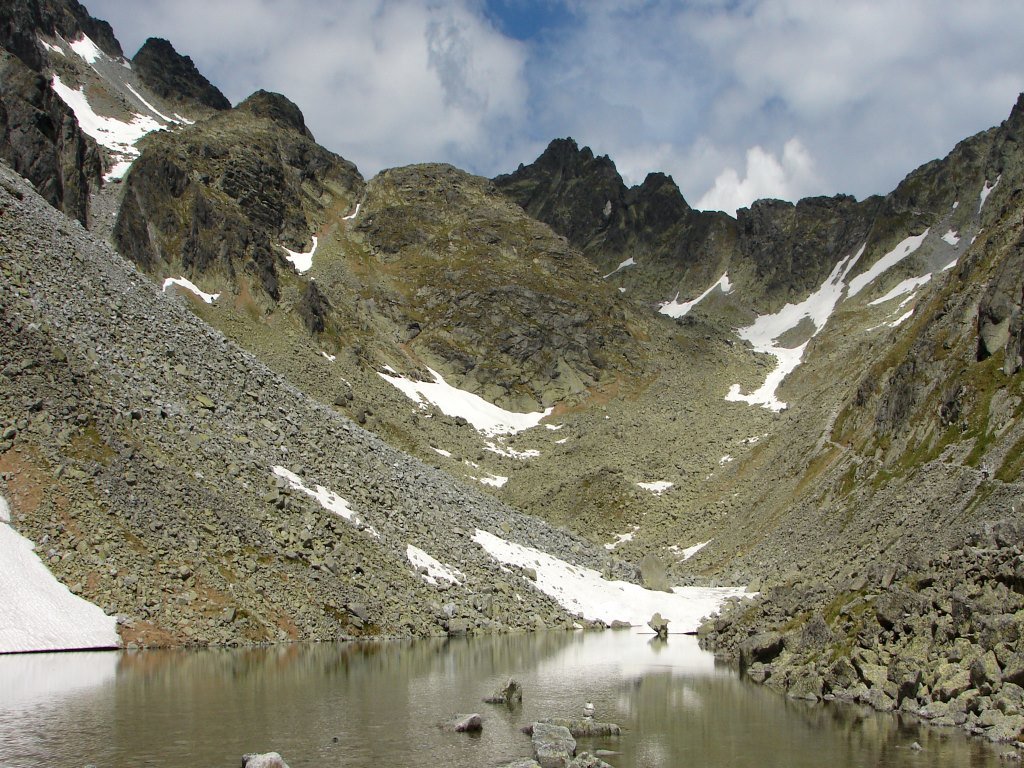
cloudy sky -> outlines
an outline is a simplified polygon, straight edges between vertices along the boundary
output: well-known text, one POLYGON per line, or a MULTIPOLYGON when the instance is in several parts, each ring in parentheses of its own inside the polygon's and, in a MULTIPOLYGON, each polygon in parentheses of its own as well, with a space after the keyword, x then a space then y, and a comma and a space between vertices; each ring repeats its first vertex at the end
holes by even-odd
POLYGON ((1020 44, 1024 3, 999 0, 602 0, 111 0, 83 0, 93 15, 109 20, 129 57, 149 35, 167 38, 236 103, 258 88, 280 91, 299 104, 317 141, 356 163, 367 178, 386 166, 441 160, 489 177, 532 161, 553 138, 568 136, 613 159, 628 184, 640 183, 649 171, 670 172, 691 205, 732 211, 761 196, 795 200, 806 195, 848 193, 861 197, 890 191, 912 168, 947 153, 957 141, 1004 120, 1024 86, 1024 55, 1020 44))

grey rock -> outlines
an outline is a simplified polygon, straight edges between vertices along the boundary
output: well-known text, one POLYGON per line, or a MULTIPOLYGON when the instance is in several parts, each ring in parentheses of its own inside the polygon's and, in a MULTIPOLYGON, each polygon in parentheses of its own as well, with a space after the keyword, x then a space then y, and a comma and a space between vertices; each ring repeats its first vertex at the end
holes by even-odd
POLYGON ((443 730, 461 733, 473 733, 481 731, 483 727, 483 723, 481 715, 477 713, 470 713, 468 714, 456 714, 442 725, 443 730))
POLYGON ((284 760, 281 755, 276 752, 271 752, 267 753, 251 753, 242 756, 242 768, 288 768, 287 764, 284 760))
POLYGON ((567 727, 538 722, 533 724, 531 737, 537 761, 542 768, 567 768, 575 754, 576 742, 567 727))

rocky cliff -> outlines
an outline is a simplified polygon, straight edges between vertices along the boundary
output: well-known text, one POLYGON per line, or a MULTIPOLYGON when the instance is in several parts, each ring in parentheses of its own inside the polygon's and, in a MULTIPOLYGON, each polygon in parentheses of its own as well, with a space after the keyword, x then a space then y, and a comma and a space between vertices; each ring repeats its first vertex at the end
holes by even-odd
POLYGON ((226 110, 231 108, 230 102, 196 67, 192 59, 177 52, 169 41, 161 38, 148 38, 132 59, 132 67, 148 88, 161 98, 193 108, 197 105, 216 110, 226 110))

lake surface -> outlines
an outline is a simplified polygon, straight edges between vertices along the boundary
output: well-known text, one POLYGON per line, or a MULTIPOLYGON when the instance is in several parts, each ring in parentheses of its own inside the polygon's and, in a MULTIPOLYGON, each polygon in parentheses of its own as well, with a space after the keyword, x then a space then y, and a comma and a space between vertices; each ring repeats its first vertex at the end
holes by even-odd
POLYGON ((578 716, 587 700, 594 702, 598 720, 617 722, 626 729, 622 738, 580 744, 579 749, 615 751, 604 758, 617 768, 735 768, 1000 766, 996 750, 951 730, 928 729, 858 707, 797 703, 739 679, 733 669, 719 666, 687 636, 672 636, 661 645, 646 635, 608 631, 601 633, 542 632, 528 635, 372 644, 293 645, 261 649, 48 654, 0 656, 0 765, 4 768, 105 768, 238 766, 243 752, 279 751, 292 768, 336 766, 410 768, 442 761, 445 768, 492 766, 531 755, 530 741, 518 728, 541 717, 578 716), (511 674, 524 685, 524 705, 513 711, 480 702, 511 674), (474 736, 442 732, 437 725, 451 714, 478 711, 485 717, 483 734, 474 736))

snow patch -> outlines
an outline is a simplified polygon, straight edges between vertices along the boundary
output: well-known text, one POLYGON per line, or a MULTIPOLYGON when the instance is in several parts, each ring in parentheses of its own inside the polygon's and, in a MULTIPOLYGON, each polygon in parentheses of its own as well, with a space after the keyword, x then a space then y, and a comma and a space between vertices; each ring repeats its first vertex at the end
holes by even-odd
POLYGON ((43 45, 45 49, 52 52, 66 57, 66 54, 63 49, 56 45, 50 44, 45 40, 39 37, 39 42, 43 45))
POLYGON ((619 263, 615 270, 603 276, 603 279, 606 279, 610 277, 620 271, 631 266, 635 266, 636 262, 634 258, 631 257, 619 263))
MULTIPOLYGON (((392 375, 385 373, 377 373, 425 410, 430 403, 450 417, 462 417, 481 433, 491 437, 504 434, 514 434, 537 426, 541 420, 552 413, 553 406, 541 412, 517 413, 505 410, 472 393, 462 390, 447 384, 441 375, 432 369, 426 369, 434 378, 434 382, 416 381, 401 376, 388 367, 392 375)), ((524 452, 531 455, 539 455, 539 452, 524 452)))
POLYGON ((431 447, 431 450, 442 456, 446 458, 452 458, 452 453, 446 450, 434 447, 431 447))
POLYGON ((124 122, 115 118, 98 115, 92 108, 87 99, 83 89, 73 89, 63 83, 58 75, 54 75, 51 84, 52 88, 74 113, 81 129, 99 144, 114 153, 116 161, 114 167, 104 176, 105 180, 121 179, 140 152, 134 145, 144 136, 154 131, 163 129, 164 125, 160 123, 152 117, 135 113, 131 122, 124 122))
POLYGON ((421 574, 425 582, 436 585, 439 578, 454 584, 460 584, 464 576, 460 571, 439 561, 421 549, 409 543, 406 552, 407 558, 416 570, 426 569, 426 574, 421 574))
POLYGON ((659 307, 659 312, 675 319, 681 318, 690 312, 692 308, 709 296, 717 288, 725 295, 731 294, 733 287, 726 273, 694 300, 685 302, 679 302, 679 292, 671 302, 663 302, 659 307))
POLYGON ((685 561, 691 558, 704 548, 711 543, 712 539, 699 543, 683 549, 680 551, 682 556, 681 560, 685 561))
POLYGON ((658 496, 662 495, 666 491, 674 487, 674 483, 667 481, 655 481, 653 482, 637 482, 637 486, 658 496))
POLYGON ((896 328, 910 318, 914 314, 914 309, 911 309, 893 321, 886 324, 891 328, 896 328))
POLYGON ((314 255, 317 249, 318 243, 318 239, 316 235, 312 235, 312 248, 309 252, 301 253, 292 251, 282 245, 282 248, 287 252, 286 260, 290 262, 300 274, 307 272, 311 269, 314 255))
POLYGON ((866 246, 862 246, 858 251, 837 263, 820 288, 799 304, 788 304, 776 313, 757 317, 752 325, 738 330, 737 335, 750 343, 756 352, 770 354, 776 358, 777 364, 760 388, 747 395, 742 394, 740 384, 733 384, 725 398, 726 401, 741 402, 764 407, 777 412, 785 408, 786 404, 778 399, 776 393, 783 380, 800 364, 807 342, 795 348, 779 347, 777 340, 789 331, 795 328, 805 319, 809 319, 815 327, 813 336, 817 335, 826 325, 841 297, 845 286, 844 281, 863 253, 866 246))
POLYGON ((365 527, 368 532, 376 538, 380 538, 380 534, 371 526, 365 524, 351 508, 348 502, 326 487, 318 484, 315 490, 308 488, 299 476, 280 465, 271 467, 274 474, 286 480, 292 489, 297 490, 313 498, 325 509, 335 514, 358 527, 365 527))
POLYGON ((203 300, 206 304, 211 304, 219 298, 220 293, 213 294, 205 293, 189 280, 183 277, 179 278, 168 278, 163 282, 162 289, 165 293, 171 287, 175 285, 182 287, 191 292, 203 300))
POLYGON ((868 306, 877 306, 885 303, 899 296, 914 292, 920 287, 927 284, 932 278, 932 274, 929 273, 922 276, 905 279, 899 283, 883 296, 870 302, 868 306))
POLYGON ((883 256, 866 271, 851 279, 849 285, 848 298, 852 298, 880 275, 912 254, 919 248, 929 233, 930 228, 919 235, 907 237, 894 248, 883 256))
POLYGON ((991 193, 998 185, 1001 179, 1001 174, 997 176, 995 183, 990 183, 987 179, 979 195, 979 203, 978 212, 980 213, 988 197, 991 193))
POLYGON ((634 526, 633 531, 623 534, 615 534, 615 541, 603 544, 604 548, 609 551, 613 551, 620 545, 633 540, 635 532, 639 530, 639 526, 634 526))
POLYGON ((505 476, 495 475, 490 475, 478 478, 479 483, 500 489, 508 482, 509 478, 505 476))
POLYGON ((961 239, 957 232, 950 228, 942 237, 941 239, 946 242, 952 246, 956 246, 961 239))
POLYGON ((702 618, 717 611, 728 597, 743 595, 743 590, 736 588, 713 588, 675 587, 672 593, 648 590, 636 584, 603 579, 598 571, 572 564, 535 549, 507 541, 478 528, 472 539, 499 563, 536 570, 536 588, 554 599, 567 610, 582 615, 586 620, 625 621, 633 625, 644 625, 656 611, 670 621, 672 632, 695 631, 702 618))
POLYGON ((504 445, 488 441, 485 444, 485 450, 507 458, 511 458, 519 460, 525 460, 541 456, 541 451, 534 449, 530 449, 523 451, 519 451, 504 445))
POLYGON ((336 361, 336 355, 332 355, 320 350, 320 354, 327 360, 332 363, 336 361))
POLYGON ((88 36, 83 34, 81 39, 74 41, 69 44, 72 50, 82 58, 87 64, 92 65, 101 58, 104 54, 99 48, 88 36))
POLYGON ((7 500, 0 496, 0 653, 88 649, 93 648, 118 648, 120 643, 116 630, 116 618, 105 614, 101 608, 75 595, 55 578, 36 553, 33 542, 22 536, 10 526, 11 517, 7 500))
POLYGON ((157 116, 167 123, 173 123, 178 121, 163 114, 151 104, 135 89, 128 83, 125 83, 126 88, 148 109, 157 116))
POLYGON ((360 212, 361 203, 357 203, 354 212, 346 216, 342 217, 342 220, 347 221, 354 220, 360 212))
POLYGON ((734 461, 734 457, 728 454, 723 456, 719 460, 719 466, 723 466, 726 464, 734 461))

